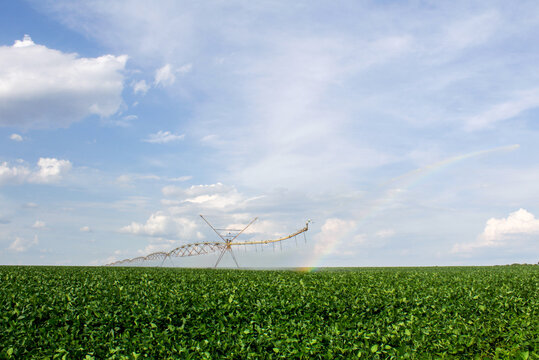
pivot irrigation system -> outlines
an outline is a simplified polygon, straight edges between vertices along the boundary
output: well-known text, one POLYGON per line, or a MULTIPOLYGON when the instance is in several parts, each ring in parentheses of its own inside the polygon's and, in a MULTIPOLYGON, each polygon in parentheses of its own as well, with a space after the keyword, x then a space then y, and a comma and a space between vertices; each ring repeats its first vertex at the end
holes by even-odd
POLYGON ((225 253, 229 252, 238 268, 240 268, 233 251, 233 247, 238 246, 252 246, 279 243, 286 240, 295 238, 297 242, 297 235, 303 234, 306 243, 306 237, 305 233, 309 230, 309 223, 312 221, 308 219, 304 227, 295 232, 281 238, 268 240, 246 241, 237 241, 239 236, 247 230, 258 218, 256 217, 246 226, 242 229, 216 228, 202 215, 200 216, 207 224, 219 237, 221 241, 211 242, 199 242, 186 244, 175 248, 168 252, 155 252, 148 255, 134 258, 115 261, 104 266, 129 266, 144 262, 161 260, 161 267, 167 258, 194 256, 207 254, 215 252, 220 252, 219 256, 214 266, 215 269, 222 259, 225 253))

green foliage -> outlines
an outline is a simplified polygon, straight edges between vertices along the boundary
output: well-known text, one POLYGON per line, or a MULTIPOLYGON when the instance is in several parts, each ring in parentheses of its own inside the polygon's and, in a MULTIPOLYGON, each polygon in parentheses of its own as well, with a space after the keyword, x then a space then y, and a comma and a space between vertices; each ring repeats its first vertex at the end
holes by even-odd
POLYGON ((26 267, 0 267, 0 359, 42 358, 47 359, 258 359, 262 358, 301 359, 352 358, 377 359, 538 359, 539 329, 538 297, 539 266, 506 266, 508 267, 333 269, 310 273, 290 271, 256 271, 154 268, 26 267))

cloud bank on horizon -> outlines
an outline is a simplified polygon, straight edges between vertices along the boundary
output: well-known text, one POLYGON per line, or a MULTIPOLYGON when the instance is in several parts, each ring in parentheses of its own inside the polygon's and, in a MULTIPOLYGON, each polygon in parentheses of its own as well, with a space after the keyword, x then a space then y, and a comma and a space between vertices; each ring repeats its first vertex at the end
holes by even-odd
MULTIPOLYGON (((60 1, 12 3, 0 16, 0 139, 0 264, 102 264, 119 258, 136 256, 213 236, 197 215, 206 214, 222 225, 242 225, 255 216, 262 218, 248 236, 271 237, 296 231, 308 217, 314 219, 307 245, 285 247, 282 253, 243 253, 239 262, 246 266, 373 266, 491 264, 538 261, 539 171, 537 59, 539 55, 539 7, 534 1, 465 3, 457 1, 423 5, 408 1, 396 3, 317 2, 225 3, 211 1, 196 5, 183 1, 152 4, 142 1, 60 1)), ((180 262, 187 266, 209 266, 212 256, 180 262)))

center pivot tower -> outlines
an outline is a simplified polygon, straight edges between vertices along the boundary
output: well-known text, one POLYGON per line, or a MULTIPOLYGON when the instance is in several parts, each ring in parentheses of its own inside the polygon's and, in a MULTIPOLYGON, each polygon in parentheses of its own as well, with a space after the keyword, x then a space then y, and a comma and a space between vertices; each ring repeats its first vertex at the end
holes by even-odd
POLYGON ((226 228, 222 229, 216 228, 202 215, 200 216, 208 225, 220 238, 224 242, 224 246, 222 247, 217 261, 213 268, 216 268, 226 252, 230 253, 237 267, 239 268, 239 265, 234 254, 232 249, 233 241, 235 240, 256 221, 259 217, 256 217, 246 226, 242 229, 236 229, 226 228))

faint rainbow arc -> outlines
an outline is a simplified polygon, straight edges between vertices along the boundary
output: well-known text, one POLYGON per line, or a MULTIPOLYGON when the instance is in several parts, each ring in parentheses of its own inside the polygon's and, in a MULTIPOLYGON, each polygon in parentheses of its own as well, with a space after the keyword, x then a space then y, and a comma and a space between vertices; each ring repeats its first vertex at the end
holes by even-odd
MULTIPOLYGON (((394 200, 402 190, 411 188, 427 176, 435 172, 448 167, 452 165, 468 159, 501 151, 512 151, 517 149, 521 146, 517 144, 482 150, 469 153, 448 158, 438 162, 411 171, 396 177, 380 185, 385 186, 396 183, 401 183, 405 185, 398 188, 391 187, 384 191, 384 195, 373 201, 364 213, 357 218, 355 228, 363 224, 369 219, 380 212, 383 208, 394 200)), ((337 241, 325 248, 323 253, 315 254, 311 257, 307 263, 308 265, 301 268, 304 271, 310 272, 315 271, 326 256, 332 253, 335 248, 341 243, 337 241)))

